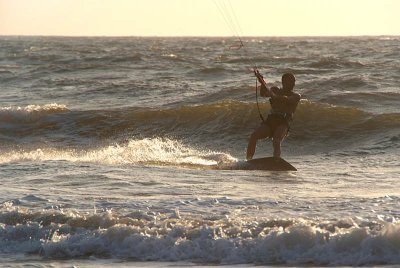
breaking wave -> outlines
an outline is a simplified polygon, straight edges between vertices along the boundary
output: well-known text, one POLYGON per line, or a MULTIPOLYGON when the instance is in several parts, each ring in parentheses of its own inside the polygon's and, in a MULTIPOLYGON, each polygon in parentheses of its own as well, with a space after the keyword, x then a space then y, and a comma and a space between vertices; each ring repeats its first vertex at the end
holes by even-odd
POLYGON ((62 211, 52 210, 34 213, 20 208, 14 207, 9 203, 4 203, 0 215, 0 244, 1 253, 26 254, 38 254, 50 259, 67 259, 92 257, 105 258, 119 258, 138 261, 180 261, 199 262, 205 264, 250 264, 321 265, 366 265, 395 264, 400 262, 400 229, 397 223, 371 221, 360 219, 322 220, 298 219, 257 219, 233 217, 184 216, 177 210, 166 213, 139 210, 118 214, 111 211, 95 212, 83 215, 73 211, 62 211))
POLYGON ((0 158, 0 164, 29 161, 58 161, 81 162, 111 165, 134 165, 143 164, 176 166, 187 167, 213 167, 217 165, 233 163, 237 162, 237 159, 230 155, 222 152, 201 150, 189 147, 175 140, 156 138, 147 138, 145 139, 131 140, 125 144, 118 144, 110 145, 94 149, 70 149, 42 148, 30 150, 12 150, 3 152, 0 158))

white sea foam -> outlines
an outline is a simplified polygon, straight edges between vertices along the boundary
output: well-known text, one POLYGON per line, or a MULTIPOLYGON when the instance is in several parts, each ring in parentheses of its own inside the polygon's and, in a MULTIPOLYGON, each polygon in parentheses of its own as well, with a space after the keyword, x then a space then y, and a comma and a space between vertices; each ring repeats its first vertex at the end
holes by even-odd
POLYGON ((0 253, 24 253, 41 254, 48 258, 72 258, 89 257, 133 259, 139 261, 185 261, 207 263, 236 264, 242 263, 302 265, 306 264, 321 265, 367 265, 400 263, 400 225, 391 223, 378 224, 370 222, 371 227, 359 227, 356 223, 343 227, 340 222, 329 222, 335 228, 328 230, 325 225, 317 221, 301 219, 293 220, 270 220, 238 218, 232 219, 224 218, 212 220, 199 217, 191 218, 139 211, 125 215, 114 215, 110 212, 99 214, 85 215, 51 212, 35 214, 21 211, 3 211, 0 216, 1 222, 9 222, 12 218, 19 219, 20 223, 8 224, 0 224, 0 253))
POLYGON ((24 107, 16 106, 0 107, 0 112, 7 113, 5 112, 28 113, 53 112, 68 111, 68 110, 67 106, 63 104, 51 103, 50 104, 38 105, 28 105, 24 107))

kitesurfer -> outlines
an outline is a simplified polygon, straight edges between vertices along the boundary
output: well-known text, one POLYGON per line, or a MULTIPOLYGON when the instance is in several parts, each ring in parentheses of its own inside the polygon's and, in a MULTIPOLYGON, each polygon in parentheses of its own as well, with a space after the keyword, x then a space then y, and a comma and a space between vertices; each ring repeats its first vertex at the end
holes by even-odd
POLYGON ((272 138, 273 144, 273 156, 280 159, 281 151, 281 144, 284 138, 287 136, 292 118, 301 97, 300 94, 293 91, 295 84, 295 76, 291 73, 285 73, 282 77, 282 88, 274 87, 268 88, 261 74, 255 69, 256 78, 261 82, 260 91, 260 95, 263 97, 268 97, 271 105, 271 109, 266 120, 264 120, 258 128, 251 134, 247 149, 247 160, 252 160, 255 151, 257 140, 265 138, 272 138))

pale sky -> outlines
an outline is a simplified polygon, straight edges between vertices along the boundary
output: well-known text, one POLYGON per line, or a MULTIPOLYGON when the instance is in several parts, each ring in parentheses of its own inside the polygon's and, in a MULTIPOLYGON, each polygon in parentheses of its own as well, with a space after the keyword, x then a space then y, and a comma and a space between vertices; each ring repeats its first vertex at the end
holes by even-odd
POLYGON ((337 36, 360 35, 400 35, 400 0, 0 0, 0 35, 55 35, 78 36, 231 36, 235 34, 228 26, 224 19, 223 14, 231 14, 232 18, 236 17, 239 24, 235 29, 240 30, 239 34, 243 36, 337 36), (225 4, 226 9, 222 7, 222 13, 215 2, 225 4), (234 13, 230 12, 229 6, 233 7, 234 13))

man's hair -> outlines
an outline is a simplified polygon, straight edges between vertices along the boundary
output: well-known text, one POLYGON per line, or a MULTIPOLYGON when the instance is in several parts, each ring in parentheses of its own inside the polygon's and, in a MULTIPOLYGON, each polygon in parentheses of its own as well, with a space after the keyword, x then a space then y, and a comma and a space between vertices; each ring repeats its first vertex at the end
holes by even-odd
POLYGON ((286 73, 282 75, 282 83, 285 87, 286 86, 290 88, 293 88, 295 84, 295 76, 291 73, 286 73))
POLYGON ((282 80, 295 81, 295 76, 291 73, 286 73, 282 75, 282 80))

